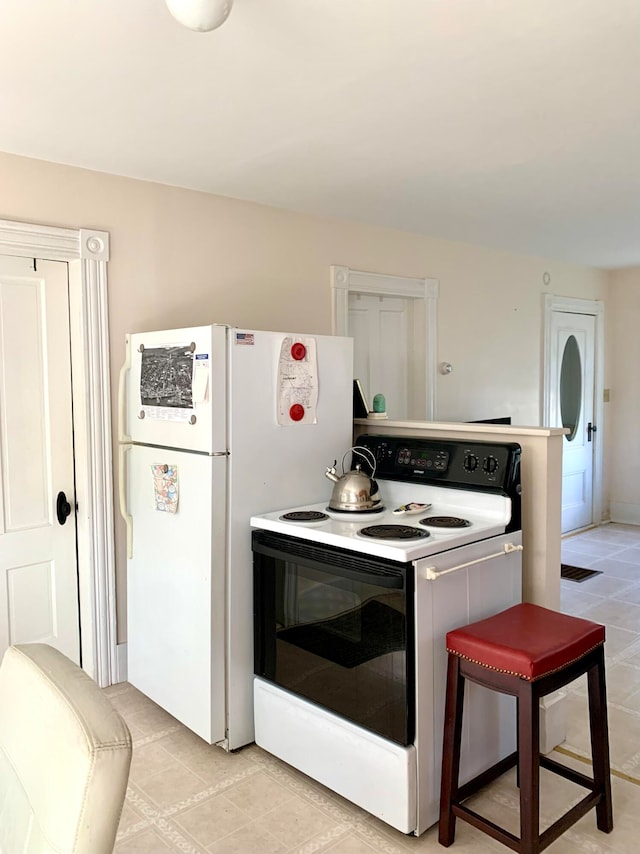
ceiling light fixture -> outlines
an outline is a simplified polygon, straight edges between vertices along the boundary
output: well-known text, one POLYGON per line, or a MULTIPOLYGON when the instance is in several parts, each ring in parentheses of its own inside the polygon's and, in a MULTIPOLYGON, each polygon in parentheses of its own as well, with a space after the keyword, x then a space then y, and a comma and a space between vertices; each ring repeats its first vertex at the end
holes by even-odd
POLYGON ((231 11, 233 0, 165 0, 168 10, 177 21, 192 30, 200 32, 208 32, 217 28, 224 23, 231 11))

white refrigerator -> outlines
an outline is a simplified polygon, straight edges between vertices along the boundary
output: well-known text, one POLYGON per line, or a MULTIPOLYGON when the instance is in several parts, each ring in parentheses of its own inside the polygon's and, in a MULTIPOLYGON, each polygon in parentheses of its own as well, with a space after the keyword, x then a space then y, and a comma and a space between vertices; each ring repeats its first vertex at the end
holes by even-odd
POLYGON ((249 520, 251 515, 329 499, 325 470, 350 447, 352 438, 352 339, 255 331, 218 325, 126 335, 126 358, 119 384, 120 506, 127 528, 127 637, 128 681, 209 743, 231 750, 253 741, 253 628, 252 561, 249 520))

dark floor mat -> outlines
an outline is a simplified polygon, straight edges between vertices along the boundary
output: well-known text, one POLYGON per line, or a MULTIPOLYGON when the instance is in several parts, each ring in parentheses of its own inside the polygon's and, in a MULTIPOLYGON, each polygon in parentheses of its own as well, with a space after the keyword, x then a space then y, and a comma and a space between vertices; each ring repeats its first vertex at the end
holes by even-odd
POLYGON ((286 641, 344 667, 352 668, 385 654, 404 649, 406 645, 405 618, 402 614, 380 602, 374 600, 365 603, 362 607, 329 620, 288 628, 278 632, 277 639, 286 641))
POLYGON ((578 582, 582 582, 594 576, 602 574, 602 572, 589 569, 571 566, 572 565, 561 564, 561 578, 564 579, 578 582))

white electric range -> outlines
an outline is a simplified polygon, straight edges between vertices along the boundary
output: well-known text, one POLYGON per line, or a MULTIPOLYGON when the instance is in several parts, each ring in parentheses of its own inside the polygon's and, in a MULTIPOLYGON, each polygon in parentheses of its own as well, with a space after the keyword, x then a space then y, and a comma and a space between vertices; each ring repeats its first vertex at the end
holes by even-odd
MULTIPOLYGON (((491 615, 521 600, 520 449, 517 445, 361 435, 357 443, 373 453, 383 508, 380 512, 333 512, 326 502, 253 516, 255 647, 254 712, 257 744, 402 831, 418 835, 437 820, 446 670, 445 634, 452 628, 491 615), (410 504, 416 512, 393 512, 410 504)), ((461 766, 463 782, 513 751, 516 739, 513 700, 473 685, 468 690, 461 766)))

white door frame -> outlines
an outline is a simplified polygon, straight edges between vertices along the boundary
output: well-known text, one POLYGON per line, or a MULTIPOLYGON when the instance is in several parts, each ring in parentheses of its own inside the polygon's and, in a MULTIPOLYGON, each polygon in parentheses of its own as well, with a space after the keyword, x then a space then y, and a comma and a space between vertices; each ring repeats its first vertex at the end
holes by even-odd
POLYGON ((109 232, 80 229, 68 229, 0 220, 0 254, 67 262, 69 270, 70 324, 71 343, 74 441, 75 449, 79 592, 79 605, 81 625, 81 649, 83 669, 102 687, 118 681, 116 645, 116 620, 111 423, 107 294, 107 263, 109 259, 109 232))
POLYGON ((546 294, 544 298, 544 346, 543 367, 542 426, 550 426, 552 389, 553 385, 551 357, 552 336, 551 331, 551 321, 553 312, 564 312, 591 315, 595 317, 594 389, 594 412, 597 429, 594 435, 593 486, 592 520, 595 525, 602 521, 603 446, 604 356, 604 302, 596 300, 562 297, 546 294))
POLYGON ((358 271, 344 266, 331 265, 332 311, 332 326, 334 335, 348 335, 349 293, 356 293, 423 300, 425 309, 425 361, 426 405, 425 420, 435 421, 436 399, 436 374, 437 340, 436 310, 439 291, 439 280, 431 278, 415 278, 358 271))

